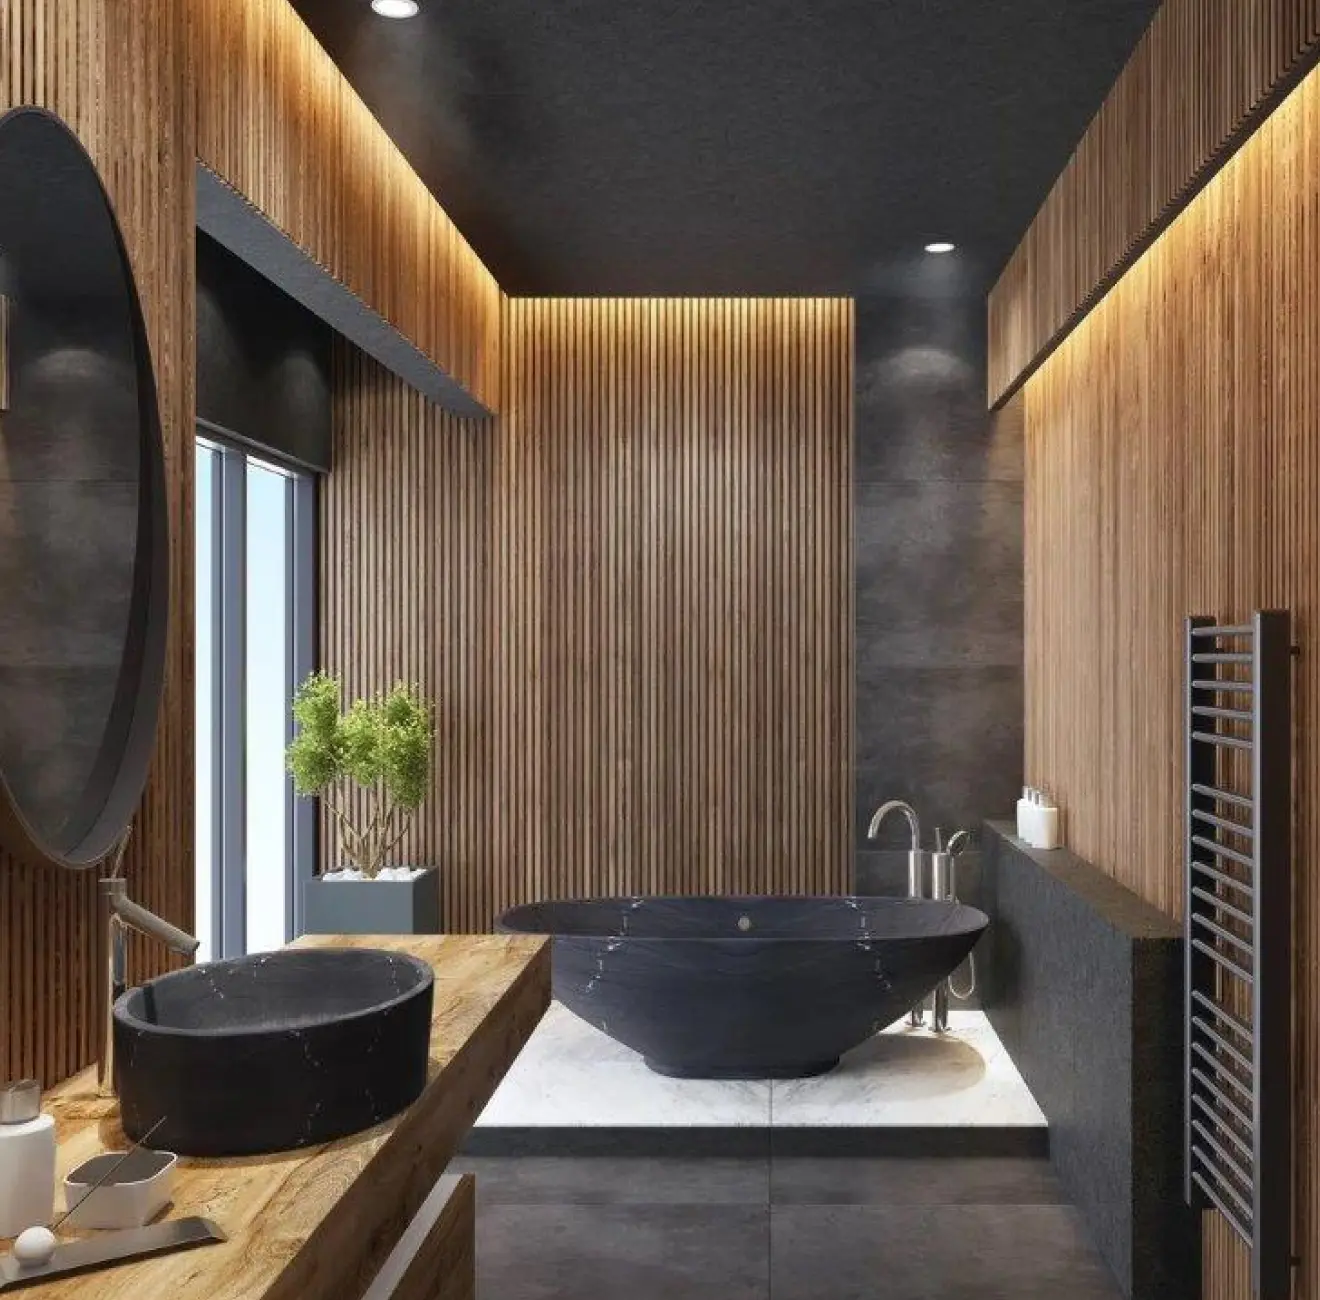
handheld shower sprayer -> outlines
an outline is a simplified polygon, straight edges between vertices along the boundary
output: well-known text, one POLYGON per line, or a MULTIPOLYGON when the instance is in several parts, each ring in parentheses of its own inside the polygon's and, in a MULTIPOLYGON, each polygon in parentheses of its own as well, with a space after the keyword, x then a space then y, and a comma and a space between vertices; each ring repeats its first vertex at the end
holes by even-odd
MULTIPOLYGON (((956 860, 971 845, 971 834, 966 830, 958 830, 949 840, 946 851, 950 859, 948 890, 948 899, 953 902, 958 902, 956 860)), ((977 990, 976 956, 974 952, 968 955, 966 962, 968 973, 968 983, 964 990, 958 989, 951 974, 948 980, 949 993, 960 1001, 965 1001, 971 998, 977 990)))

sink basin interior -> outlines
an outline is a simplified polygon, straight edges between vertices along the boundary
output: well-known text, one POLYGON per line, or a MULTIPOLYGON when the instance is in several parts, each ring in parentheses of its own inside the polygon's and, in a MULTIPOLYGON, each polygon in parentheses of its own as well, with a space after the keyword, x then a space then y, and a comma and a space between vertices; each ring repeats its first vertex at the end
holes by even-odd
POLYGON ((201 965, 176 973, 124 994, 119 1011, 125 1019, 166 1032, 215 1034, 297 1030, 377 1012, 413 994, 433 980, 430 968, 412 956, 381 950, 329 950, 287 951, 201 965))

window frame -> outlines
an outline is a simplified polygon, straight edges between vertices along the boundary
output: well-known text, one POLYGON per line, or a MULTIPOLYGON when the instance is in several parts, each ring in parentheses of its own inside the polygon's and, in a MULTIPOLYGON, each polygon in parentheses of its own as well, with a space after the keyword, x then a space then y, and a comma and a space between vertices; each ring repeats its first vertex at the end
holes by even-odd
MULTIPOLYGON (((212 810, 210 951, 213 960, 243 955, 247 950, 247 792, 246 664, 247 514, 247 474, 250 460, 278 473, 285 479, 285 576, 287 593, 284 679, 288 700, 314 665, 315 617, 317 476, 302 465, 240 439, 224 428, 197 418, 197 453, 215 456, 211 487, 212 530, 211 611, 214 661, 212 667, 211 790, 197 790, 197 798, 210 798, 212 810)), ((286 774, 285 943, 302 932, 304 884, 314 874, 317 822, 313 801, 298 799, 286 774)), ((285 717, 285 744, 293 737, 292 713, 285 717)))

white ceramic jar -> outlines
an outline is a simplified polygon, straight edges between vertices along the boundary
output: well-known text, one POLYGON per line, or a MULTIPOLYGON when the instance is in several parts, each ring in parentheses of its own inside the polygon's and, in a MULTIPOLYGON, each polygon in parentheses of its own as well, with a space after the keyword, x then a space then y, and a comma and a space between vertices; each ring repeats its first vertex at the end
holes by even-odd
POLYGON ((28 1228, 49 1225, 53 1216, 56 1179, 56 1138, 53 1118, 40 1112, 41 1089, 38 1081, 29 1079, 0 1087, 0 1237, 16 1237, 28 1228))

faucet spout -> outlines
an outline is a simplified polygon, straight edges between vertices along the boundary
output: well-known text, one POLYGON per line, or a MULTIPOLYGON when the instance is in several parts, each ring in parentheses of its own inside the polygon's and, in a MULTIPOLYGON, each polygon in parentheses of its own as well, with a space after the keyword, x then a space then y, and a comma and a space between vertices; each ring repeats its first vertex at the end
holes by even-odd
POLYGON ((901 813, 907 821, 911 838, 911 851, 918 853, 921 849, 921 830, 918 816, 914 808, 903 800, 890 800, 879 806, 868 825, 867 839, 875 839, 879 833, 881 825, 891 813, 901 813))
POLYGON ((101 1096, 114 1096, 114 1044, 113 1005, 127 987, 126 933, 131 929, 156 939, 178 955, 190 956, 196 952, 200 941, 129 898, 126 881, 113 875, 100 881, 100 892, 104 905, 104 959, 102 964, 101 1031, 101 1049, 98 1056, 98 1090, 101 1096))
POLYGON ((101 881, 112 914, 125 926, 156 939, 177 955, 192 956, 198 948, 200 941, 127 897, 125 883, 121 880, 101 881))

